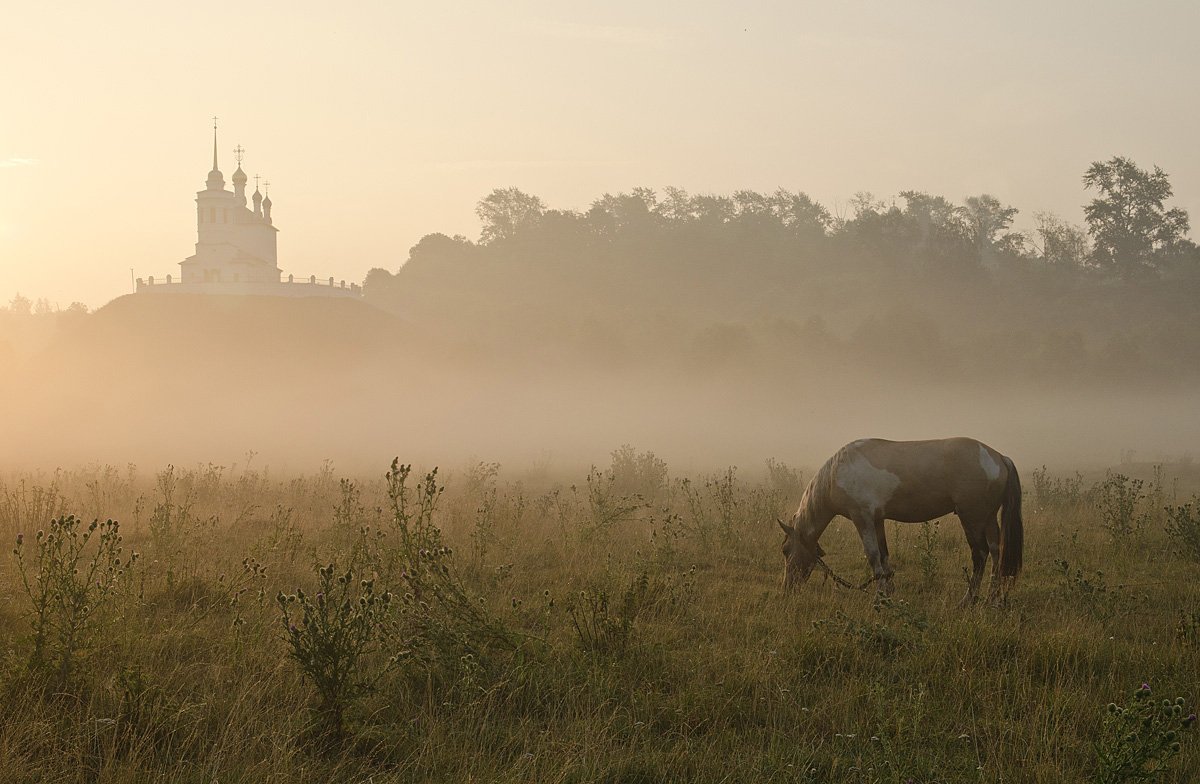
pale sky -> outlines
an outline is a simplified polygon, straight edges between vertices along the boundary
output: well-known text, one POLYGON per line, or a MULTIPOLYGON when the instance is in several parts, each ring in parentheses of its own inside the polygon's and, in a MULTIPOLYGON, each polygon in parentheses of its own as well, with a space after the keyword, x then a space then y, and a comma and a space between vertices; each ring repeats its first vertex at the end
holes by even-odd
POLYGON ((1079 223, 1087 197, 1079 181, 1089 162, 1119 154, 1168 171, 1180 205, 1200 224, 1200 104, 1198 100, 1200 4, 1192 2, 655 2, 347 2, 178 3, 157 1, 7 3, 0 11, 0 302, 19 292, 66 306, 75 299, 95 307, 129 290, 130 266, 139 276, 175 274, 195 243, 194 198, 211 166, 211 115, 219 115, 221 168, 229 183, 234 145, 246 147, 245 171, 269 178, 284 273, 360 281, 371 266, 396 270, 419 237, 432 232, 479 234, 473 204, 493 188, 516 185, 556 207, 585 209, 602 192, 675 185, 697 192, 798 188, 835 210, 861 189, 885 198, 912 187, 953 198, 988 192, 1020 208, 1025 227, 1036 210, 1051 210, 1079 223))

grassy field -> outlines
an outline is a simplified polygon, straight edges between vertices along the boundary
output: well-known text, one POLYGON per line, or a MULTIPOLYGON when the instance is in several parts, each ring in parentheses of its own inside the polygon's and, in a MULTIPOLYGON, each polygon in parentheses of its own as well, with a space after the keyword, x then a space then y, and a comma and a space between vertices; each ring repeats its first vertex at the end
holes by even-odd
MULTIPOLYGON (((1127 476, 1054 477, 1025 465, 1026 568, 1006 607, 957 608, 970 556, 956 519, 889 527, 897 594, 887 603, 815 578, 794 596, 782 595, 777 516, 791 512, 802 489, 802 476, 784 464, 676 478, 651 454, 622 449, 609 466, 561 482, 543 472, 510 475, 491 463, 425 477, 397 466, 386 476, 347 478, 332 470, 287 477, 252 468, 89 469, 4 478, 0 488, 0 533, 9 544, 0 568, 0 782, 213 782, 590 781, 1032 782, 1133 781, 1130 765, 1181 744, 1157 781, 1184 782, 1200 778, 1200 742, 1181 726, 1200 692, 1200 554, 1187 548, 1198 517, 1178 508, 1200 485, 1190 464, 1122 469, 1127 476), (100 525, 83 544, 91 519, 119 519, 119 531, 100 525), (85 522, 50 525, 50 519, 74 514, 85 522), (1180 696, 1181 711, 1156 706, 1180 696)), ((838 520, 821 540, 833 569, 856 581, 867 574, 860 544, 849 522, 838 520)))

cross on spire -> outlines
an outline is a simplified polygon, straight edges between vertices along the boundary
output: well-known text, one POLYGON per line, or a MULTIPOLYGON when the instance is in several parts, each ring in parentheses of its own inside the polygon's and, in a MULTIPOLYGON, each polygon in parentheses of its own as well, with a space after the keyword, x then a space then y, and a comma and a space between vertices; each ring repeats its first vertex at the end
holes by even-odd
POLYGON ((240 169, 240 167, 244 157, 244 149, 240 144, 233 149, 235 159, 240 169))
POLYGON ((269 193, 270 181, 266 180, 264 183, 265 194, 269 197, 269 193))
POLYGON ((213 171, 218 171, 217 146, 217 123, 218 117, 214 115, 213 118, 214 142, 213 153, 213 171))
POLYGON ((256 174, 255 178, 256 192, 259 188, 259 183, 260 175, 256 174))

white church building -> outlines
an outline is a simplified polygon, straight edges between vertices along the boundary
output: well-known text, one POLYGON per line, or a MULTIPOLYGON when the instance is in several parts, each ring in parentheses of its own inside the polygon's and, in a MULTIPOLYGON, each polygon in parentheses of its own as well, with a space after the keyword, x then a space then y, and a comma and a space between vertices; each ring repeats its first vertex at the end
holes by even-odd
POLYGON ((216 126, 214 122, 213 166, 207 177, 205 189, 197 192, 197 240, 194 254, 180 262, 180 274, 136 279, 136 292, 141 293, 200 293, 287 296, 361 297, 361 286, 312 276, 298 279, 289 274, 285 279, 278 265, 276 240, 278 231, 273 222, 269 186, 266 195, 260 192, 256 176, 256 188, 248 203, 246 192, 248 178, 241 166, 244 151, 239 145, 234 151, 238 166, 232 177, 233 191, 226 190, 224 178, 218 166, 216 126))

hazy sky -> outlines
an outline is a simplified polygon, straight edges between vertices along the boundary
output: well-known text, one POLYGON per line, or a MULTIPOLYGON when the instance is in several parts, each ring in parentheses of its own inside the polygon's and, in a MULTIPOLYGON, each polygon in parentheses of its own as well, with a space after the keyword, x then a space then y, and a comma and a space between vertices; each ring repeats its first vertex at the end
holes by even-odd
POLYGON ((129 267, 140 276, 178 274, 177 262, 194 252, 194 199, 211 164, 211 114, 220 115, 221 167, 229 181, 235 144, 246 147, 245 171, 269 178, 284 272, 359 280, 374 265, 395 270, 421 235, 437 231, 478 236, 473 204, 494 187, 516 185, 559 207, 583 208, 602 192, 674 185, 701 192, 786 188, 804 190, 836 211, 859 189, 885 198, 910 187, 955 198, 987 191, 1019 207, 1026 222, 1035 210, 1052 210, 1078 222, 1086 195, 1079 180, 1089 161, 1121 154, 1169 172, 1180 205, 1200 221, 1200 103, 1195 101, 1200 4, 1192 2, 656 2, 609 0, 603 3, 531 2, 174 3, 156 2, 6 3, 0 25, 0 301, 15 293, 98 306, 129 289, 129 267))

